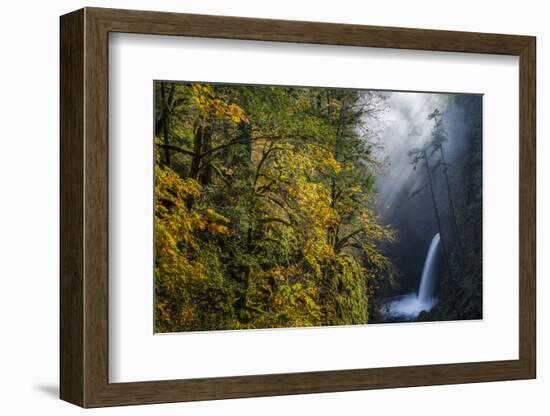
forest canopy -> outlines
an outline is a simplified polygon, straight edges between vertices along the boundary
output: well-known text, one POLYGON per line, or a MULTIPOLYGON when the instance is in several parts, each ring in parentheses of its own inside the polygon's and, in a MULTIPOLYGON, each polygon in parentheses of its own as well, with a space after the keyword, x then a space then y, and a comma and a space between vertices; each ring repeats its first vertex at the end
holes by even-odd
POLYGON ((369 298, 393 276, 394 267, 384 250, 396 240, 396 233, 377 216, 375 209, 377 171, 381 167, 375 151, 376 131, 373 123, 387 107, 384 95, 378 92, 337 89, 230 85, 155 81, 155 332, 168 332, 283 327, 364 324, 369 322, 369 298))

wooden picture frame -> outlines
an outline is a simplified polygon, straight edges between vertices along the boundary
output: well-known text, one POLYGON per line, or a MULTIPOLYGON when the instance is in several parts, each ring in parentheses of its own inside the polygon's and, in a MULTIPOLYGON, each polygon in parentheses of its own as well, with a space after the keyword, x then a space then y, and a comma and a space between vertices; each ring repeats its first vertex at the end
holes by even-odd
POLYGON ((535 60, 535 37, 306 22, 91 8, 85 8, 63 16, 60 21, 61 37, 61 146, 60 339, 60 395, 62 399, 83 407, 94 407, 312 393, 536 378, 535 272, 536 232, 535 139, 536 117, 535 60), (519 332, 519 360, 514 360, 297 373, 122 383, 109 383, 108 370, 108 36, 110 32, 305 43, 509 55, 519 56, 520 76, 520 144, 520 207, 519 332))

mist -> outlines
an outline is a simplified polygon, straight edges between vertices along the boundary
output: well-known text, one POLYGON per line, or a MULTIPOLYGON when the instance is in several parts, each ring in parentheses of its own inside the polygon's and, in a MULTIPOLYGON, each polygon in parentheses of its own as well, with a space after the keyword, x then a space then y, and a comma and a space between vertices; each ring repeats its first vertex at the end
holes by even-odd
POLYGON ((407 154, 410 149, 423 147, 429 139, 433 123, 428 120, 428 115, 436 109, 443 112, 447 109, 450 98, 448 94, 433 94, 398 92, 385 93, 388 107, 380 118, 380 140, 383 144, 378 155, 383 161, 382 171, 377 180, 378 200, 378 208, 381 214, 388 217, 393 213, 403 191, 413 192, 415 187, 419 186, 421 177, 411 164, 407 154))
MULTIPOLYGON (((376 126, 380 145, 375 152, 382 165, 376 179, 377 198, 375 207, 383 222, 392 227, 397 234, 397 241, 386 249, 395 266, 396 274, 392 285, 386 288, 386 296, 403 295, 418 291, 426 253, 434 236, 440 232, 442 240, 447 246, 447 259, 456 257, 457 231, 460 227, 452 227, 453 220, 463 224, 467 216, 466 205, 472 182, 463 180, 472 161, 472 154, 481 153, 480 136, 472 135, 472 120, 467 117, 465 110, 475 104, 480 118, 481 106, 481 95, 404 92, 384 92, 385 110, 379 115, 376 126), (444 169, 439 152, 428 150, 433 191, 429 187, 427 169, 424 163, 412 164, 409 152, 414 149, 428 148, 435 122, 427 117, 437 109, 442 115, 442 124, 447 136, 443 144, 449 184, 445 184, 444 169), (461 211, 452 216, 449 194, 457 201, 461 211), (434 204, 439 214, 440 225, 434 211, 434 204), (479 149, 472 147, 475 140, 479 142, 479 149)), ((439 261, 435 273, 441 275, 445 274, 443 261, 439 261)), ((481 182, 480 177, 474 180, 481 182)))

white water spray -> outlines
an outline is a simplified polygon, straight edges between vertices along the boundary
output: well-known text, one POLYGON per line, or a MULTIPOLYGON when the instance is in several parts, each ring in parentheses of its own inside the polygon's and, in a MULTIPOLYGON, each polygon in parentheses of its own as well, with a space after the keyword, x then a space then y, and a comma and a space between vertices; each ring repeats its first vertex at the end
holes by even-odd
POLYGON ((394 317, 400 317, 410 319, 414 319, 423 311, 429 312, 437 302, 434 296, 434 291, 436 275, 437 249, 438 251, 440 240, 440 236, 438 232, 432 239, 425 261, 422 273, 418 294, 414 293, 396 298, 395 298, 387 304, 388 311, 388 315, 394 317))

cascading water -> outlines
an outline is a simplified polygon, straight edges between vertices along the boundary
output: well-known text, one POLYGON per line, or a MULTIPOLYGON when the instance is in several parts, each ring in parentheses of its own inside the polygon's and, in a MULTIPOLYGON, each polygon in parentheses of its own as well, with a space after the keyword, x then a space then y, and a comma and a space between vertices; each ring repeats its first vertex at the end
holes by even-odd
POLYGON ((436 273, 437 253, 440 241, 440 236, 438 232, 432 239, 425 261, 421 277, 418 294, 414 293, 396 298, 388 302, 386 306, 387 314, 391 317, 397 318, 414 319, 423 311, 429 312, 437 302, 434 296, 434 292, 436 273))
POLYGON ((433 298, 435 268, 436 262, 436 256, 440 241, 440 236, 438 232, 433 238, 428 251, 421 278, 418 295, 418 299, 421 304, 428 304, 433 298))

